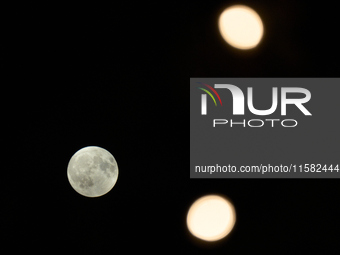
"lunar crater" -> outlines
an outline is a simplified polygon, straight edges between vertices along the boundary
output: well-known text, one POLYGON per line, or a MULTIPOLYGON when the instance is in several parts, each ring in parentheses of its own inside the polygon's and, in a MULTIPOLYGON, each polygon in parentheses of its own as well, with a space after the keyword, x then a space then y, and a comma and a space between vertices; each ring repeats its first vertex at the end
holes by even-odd
POLYGON ((83 177, 81 178, 79 184, 80 182, 79 186, 84 189, 85 187, 85 189, 90 187, 94 185, 94 183, 91 177, 83 177))

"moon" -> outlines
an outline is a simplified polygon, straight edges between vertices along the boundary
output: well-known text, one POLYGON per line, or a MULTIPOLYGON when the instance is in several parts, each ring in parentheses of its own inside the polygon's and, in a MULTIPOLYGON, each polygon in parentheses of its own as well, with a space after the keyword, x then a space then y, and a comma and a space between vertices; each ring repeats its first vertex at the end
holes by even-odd
POLYGON ((67 169, 67 174, 69 182, 75 191, 84 196, 89 197, 99 197, 109 192, 113 188, 117 181, 118 177, 118 166, 116 161, 110 152, 100 147, 94 146, 88 146, 77 151, 70 160, 67 169))
POLYGON ((260 17, 254 10, 247 6, 241 5, 236 5, 228 8, 223 11, 219 18, 219 29, 222 36, 224 40, 232 46, 236 48, 245 50, 253 48, 257 46, 261 40, 263 36, 264 27, 262 21, 260 17))
POLYGON ((208 195, 200 198, 195 201, 190 208, 187 215, 187 225, 190 232, 195 236, 200 239, 207 241, 215 241, 219 240, 223 238, 229 234, 233 228, 236 220, 236 214, 233 206, 231 202, 224 198, 220 196, 216 195, 208 195))

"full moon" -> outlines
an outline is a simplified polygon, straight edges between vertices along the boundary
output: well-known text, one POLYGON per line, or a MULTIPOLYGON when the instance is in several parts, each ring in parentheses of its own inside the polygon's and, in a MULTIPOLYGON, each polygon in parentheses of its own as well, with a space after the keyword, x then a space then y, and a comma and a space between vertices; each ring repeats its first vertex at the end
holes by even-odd
POLYGON ((202 197, 195 201, 190 208, 187 215, 187 225, 190 232, 196 237, 206 241, 215 241, 219 240, 223 238, 230 233, 234 226, 236 219, 236 214, 233 206, 230 201, 220 196, 216 195, 209 195, 202 197))
POLYGON ((232 6, 224 10, 220 16, 218 24, 220 32, 224 40, 232 46, 244 50, 253 48, 257 46, 261 40, 263 35, 264 30, 262 21, 259 15, 252 9, 246 6, 240 5, 235 5, 237 6, 232 6))
POLYGON ((109 192, 115 186, 118 176, 118 166, 116 161, 110 152, 100 147, 94 146, 89 146, 81 149, 74 154, 70 160, 68 165, 67 172, 68 180, 75 191, 84 196, 89 197, 99 197, 109 192))

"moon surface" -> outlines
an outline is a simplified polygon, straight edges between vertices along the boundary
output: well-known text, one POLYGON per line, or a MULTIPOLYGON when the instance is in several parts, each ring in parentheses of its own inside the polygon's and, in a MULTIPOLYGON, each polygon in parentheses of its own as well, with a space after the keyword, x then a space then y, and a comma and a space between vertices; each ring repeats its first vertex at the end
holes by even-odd
POLYGON ((118 178, 118 166, 116 161, 110 152, 100 147, 94 146, 89 146, 81 149, 74 154, 70 160, 68 165, 67 172, 68 180, 75 191, 84 196, 89 197, 99 197, 109 192, 115 185, 118 178))
POLYGON ((234 226, 236 219, 236 214, 233 206, 231 202, 224 198, 220 196, 216 195, 208 195, 200 198, 195 201, 190 208, 187 215, 187 225, 190 232, 196 237, 206 241, 215 241, 219 240, 223 238, 230 233, 234 226))
POLYGON ((247 6, 241 5, 235 5, 237 6, 232 6, 223 11, 219 19, 219 29, 222 36, 224 40, 232 46, 236 48, 245 50, 253 48, 257 46, 261 40, 263 36, 264 27, 262 21, 260 17, 254 10, 247 6))

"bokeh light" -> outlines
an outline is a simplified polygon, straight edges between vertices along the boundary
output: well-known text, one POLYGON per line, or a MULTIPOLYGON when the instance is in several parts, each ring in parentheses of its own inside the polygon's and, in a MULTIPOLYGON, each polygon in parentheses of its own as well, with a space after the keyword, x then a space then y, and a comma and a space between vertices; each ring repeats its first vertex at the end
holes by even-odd
POLYGON ((220 196, 216 195, 209 195, 202 197, 195 201, 190 208, 187 215, 187 225, 190 232, 196 237, 206 241, 215 241, 219 240, 223 238, 230 233, 234 226, 236 219, 236 214, 233 206, 230 201, 220 196))
POLYGON ((264 29, 262 21, 259 15, 252 9, 246 6, 240 5, 236 5, 228 8, 223 11, 219 18, 218 24, 220 32, 224 40, 232 46, 239 49, 249 49, 253 48, 257 46, 261 40, 263 36, 264 29))

